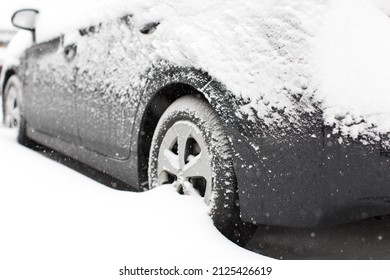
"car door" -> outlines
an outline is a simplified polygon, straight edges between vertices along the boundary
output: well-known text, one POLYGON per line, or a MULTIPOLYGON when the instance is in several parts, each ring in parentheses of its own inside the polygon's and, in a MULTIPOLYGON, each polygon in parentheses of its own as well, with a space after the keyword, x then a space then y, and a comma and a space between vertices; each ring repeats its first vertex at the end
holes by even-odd
POLYGON ((77 56, 75 64, 77 68, 76 91, 76 101, 77 119, 82 146, 88 149, 113 158, 124 159, 129 158, 133 121, 138 108, 139 92, 132 86, 132 52, 126 48, 125 38, 131 38, 128 22, 123 19, 119 19, 105 24, 100 24, 79 30, 77 42, 77 56))
POLYGON ((75 92, 74 90, 75 76, 74 68, 69 58, 68 50, 64 49, 62 36, 50 41, 35 45, 26 51, 24 87, 25 88, 24 99, 24 104, 29 104, 23 107, 25 116, 28 125, 37 131, 68 142, 75 143, 79 142, 77 124, 75 114, 75 92))

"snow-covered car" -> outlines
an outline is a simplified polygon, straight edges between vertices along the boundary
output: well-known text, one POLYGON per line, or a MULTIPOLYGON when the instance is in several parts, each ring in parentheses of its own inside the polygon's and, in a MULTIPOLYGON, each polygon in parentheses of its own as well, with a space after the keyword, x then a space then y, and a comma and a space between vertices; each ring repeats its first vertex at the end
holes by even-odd
POLYGON ((390 213, 390 165, 389 161, 390 103, 388 71, 390 64, 390 19, 371 2, 363 0, 327 1, 300 0, 242 1, 183 1, 179 0, 125 1, 99 1, 76 7, 57 4, 41 13, 31 10, 18 11, 13 18, 14 25, 32 31, 35 43, 26 50, 19 69, 23 90, 18 140, 23 143, 31 139, 48 146, 129 184, 139 191, 170 183, 181 193, 202 196, 216 227, 233 240, 245 240, 240 231, 253 224, 301 227, 313 227, 346 222, 390 213))

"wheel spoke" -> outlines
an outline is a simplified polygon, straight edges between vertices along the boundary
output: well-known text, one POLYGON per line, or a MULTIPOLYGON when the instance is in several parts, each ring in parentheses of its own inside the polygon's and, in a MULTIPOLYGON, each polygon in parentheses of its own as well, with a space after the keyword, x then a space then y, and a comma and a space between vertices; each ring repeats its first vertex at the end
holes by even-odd
POLYGON ((204 191, 204 200, 207 205, 210 203, 211 195, 211 187, 212 173, 211 168, 210 159, 207 152, 205 147, 196 157, 192 157, 183 169, 183 174, 187 179, 194 178, 202 178, 206 181, 206 185, 204 191))
POLYGON ((173 174, 177 174, 179 171, 180 166, 179 163, 179 156, 175 154, 171 151, 167 149, 166 148, 163 152, 164 159, 163 162, 163 168, 167 171, 173 174))
POLYGON ((187 131, 181 131, 178 137, 178 148, 179 164, 180 169, 183 169, 185 165, 185 161, 186 149, 187 140, 190 134, 190 131, 186 130, 187 131))
POLYGON ((179 156, 175 154, 171 151, 167 149, 165 149, 159 153, 159 168, 158 172, 159 176, 159 184, 162 184, 166 182, 166 176, 162 173, 167 172, 173 175, 177 175, 179 172, 179 156))
POLYGON ((184 166, 183 171, 184 175, 189 178, 192 177, 202 177, 206 179, 208 181, 212 176, 211 170, 210 161, 206 152, 202 151, 200 154, 195 157, 191 158, 189 162, 184 166))

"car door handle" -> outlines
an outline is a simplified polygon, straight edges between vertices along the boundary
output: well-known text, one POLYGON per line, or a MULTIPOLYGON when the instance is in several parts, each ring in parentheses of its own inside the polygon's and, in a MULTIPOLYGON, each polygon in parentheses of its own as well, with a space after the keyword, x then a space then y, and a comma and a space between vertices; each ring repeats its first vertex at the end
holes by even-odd
POLYGON ((77 45, 75 44, 71 44, 66 46, 65 45, 63 52, 66 59, 66 60, 70 61, 71 60, 76 56, 77 52, 77 45))
POLYGON ((160 23, 161 22, 152 22, 148 23, 141 27, 139 31, 143 34, 147 35, 150 34, 151 34, 155 32, 157 28, 160 23))

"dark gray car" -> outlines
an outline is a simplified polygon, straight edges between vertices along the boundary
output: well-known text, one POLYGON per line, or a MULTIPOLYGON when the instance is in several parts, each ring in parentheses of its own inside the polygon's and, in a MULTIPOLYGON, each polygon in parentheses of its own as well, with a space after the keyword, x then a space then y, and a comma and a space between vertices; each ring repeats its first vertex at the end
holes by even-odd
MULTIPOLYGON (((140 42, 159 30, 159 22, 150 22, 140 28, 132 24, 132 14, 108 22, 102 22, 77 30, 77 40, 72 41, 61 35, 48 41, 36 43, 26 51, 18 73, 24 83, 19 130, 19 141, 25 143, 29 138, 87 164, 140 190, 144 190, 170 183, 181 193, 201 195, 208 206, 215 225, 232 240, 244 242, 254 225, 259 224, 300 227, 313 227, 345 222, 390 213, 389 201, 390 176, 387 152, 381 149, 380 143, 364 146, 359 142, 345 137, 343 142, 338 141, 340 136, 331 133, 332 128, 324 125, 321 111, 315 103, 310 113, 300 108, 300 96, 289 93, 298 113, 294 123, 287 119, 280 127, 271 127, 261 118, 236 113, 248 101, 231 93, 221 82, 204 71, 191 66, 179 66, 164 60, 155 60, 145 66, 149 48, 140 42)), ((33 19, 27 27, 17 22, 19 17, 36 15, 38 11, 24 10, 14 14, 14 24, 36 33, 33 19)), ((283 112, 275 108, 283 120, 283 112)))

